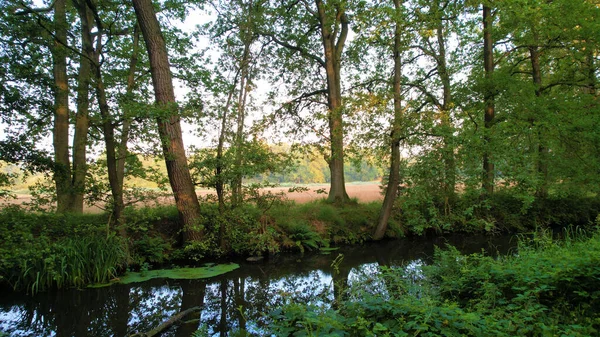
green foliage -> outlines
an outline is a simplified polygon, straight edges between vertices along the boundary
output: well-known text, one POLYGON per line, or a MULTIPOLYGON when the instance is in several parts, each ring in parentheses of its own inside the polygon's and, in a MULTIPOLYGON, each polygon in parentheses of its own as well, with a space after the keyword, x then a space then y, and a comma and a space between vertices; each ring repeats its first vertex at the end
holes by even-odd
POLYGON ((519 246, 519 254, 496 259, 482 254, 463 255, 453 248, 436 251, 434 264, 423 269, 415 279, 414 273, 397 269, 383 269, 379 275, 369 275, 353 284, 349 299, 341 303, 336 310, 322 305, 307 305, 290 302, 271 312, 271 332, 277 335, 320 336, 495 336, 595 336, 600 330, 600 292, 596 286, 600 271, 598 267, 600 256, 600 235, 596 233, 588 239, 578 234, 561 243, 549 241, 542 247, 519 246))
POLYGON ((130 264, 136 265, 140 265, 144 263, 159 264, 166 262, 169 258, 169 254, 173 249, 174 243, 178 241, 178 233, 176 229, 179 218, 177 210, 173 205, 166 207, 151 207, 137 208, 129 207, 125 209, 123 216, 123 221, 130 245, 130 264))
POLYGON ((305 250, 312 251, 328 245, 328 242, 321 237, 309 224, 301 222, 290 222, 285 230, 287 237, 293 244, 296 247, 303 253, 305 250))
POLYGON ((103 222, 107 220, 99 216, 86 216, 27 213, 17 208, 0 211, 0 231, 5 241, 0 249, 0 283, 7 285, 16 290, 34 293, 52 288, 79 287, 89 283, 106 282, 117 276, 118 272, 124 268, 127 256, 124 241, 113 235, 107 235, 103 222))
POLYGON ((274 254, 280 251, 279 238, 279 234, 259 209, 250 205, 246 205, 232 210, 226 214, 227 224, 228 242, 233 252, 237 254, 248 255, 261 255, 264 253, 274 254))
POLYGON ((531 230, 540 227, 555 227, 571 225, 588 225, 594 221, 595 217, 600 211, 600 199, 593 197, 588 197, 573 195, 566 197, 552 196, 542 199, 530 198, 526 196, 517 194, 510 190, 501 190, 483 200, 478 193, 465 193, 455 196, 453 203, 449 203, 443 198, 425 193, 420 188, 414 188, 406 191, 397 201, 402 213, 398 216, 398 220, 405 232, 421 235, 428 232, 440 233, 445 232, 491 232, 502 231, 519 232, 531 230))
POLYGON ((162 264, 166 258, 166 253, 172 250, 172 245, 160 236, 150 236, 145 234, 140 238, 133 241, 133 255, 134 263, 139 264, 147 263, 158 264, 162 264))

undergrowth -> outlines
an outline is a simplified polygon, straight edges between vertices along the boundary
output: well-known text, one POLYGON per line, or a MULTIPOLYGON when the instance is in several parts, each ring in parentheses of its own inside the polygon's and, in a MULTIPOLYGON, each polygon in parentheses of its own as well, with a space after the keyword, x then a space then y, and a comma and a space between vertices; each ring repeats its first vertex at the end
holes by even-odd
POLYGON ((103 217, 96 215, 66 215, 26 213, 18 209, 6 209, 0 213, 0 232, 5 241, 0 247, 0 284, 5 284, 16 290, 34 293, 52 288, 80 287, 90 283, 106 282, 117 276, 120 269, 124 268, 126 260, 126 249, 122 239, 113 235, 107 235, 103 228, 103 217))
MULTIPOLYGON (((174 206, 146 208, 129 208, 125 210, 121 228, 107 228, 108 216, 104 214, 60 214, 27 212, 17 207, 9 207, 0 211, 0 235, 5 238, 0 250, 0 284, 20 291, 35 292, 58 287, 79 287, 88 283, 105 282, 124 270, 156 267, 176 263, 194 263, 204 259, 236 255, 241 256, 271 255, 288 251, 316 251, 333 245, 358 244, 370 240, 377 221, 381 205, 377 202, 364 204, 352 201, 344 205, 335 205, 322 200, 299 204, 279 198, 271 198, 266 202, 247 202, 235 208, 227 207, 220 211, 216 203, 203 203, 200 224, 205 230, 204 240, 182 246, 178 212, 174 206), (119 237, 117 233, 127 233, 127 238, 119 237)), ((467 194, 461 196, 449 207, 431 200, 400 198, 392 215, 386 236, 392 238, 414 235, 427 235, 432 233, 461 232, 465 233, 510 231, 523 232, 560 225, 592 223, 600 209, 598 198, 551 198, 543 200, 526 200, 500 192, 483 201, 467 194)))
POLYGON ((495 258, 481 254, 463 255, 453 248, 436 251, 435 262, 419 271, 419 277, 402 269, 385 269, 377 276, 370 275, 352 285, 347 299, 334 309, 325 305, 309 306, 292 302, 273 311, 269 333, 277 335, 312 336, 587 336, 598 335, 600 331, 600 291, 596 285, 600 275, 600 236, 597 232, 590 239, 583 235, 569 236, 560 243, 547 239, 539 240, 533 245, 521 245, 514 255, 495 258))

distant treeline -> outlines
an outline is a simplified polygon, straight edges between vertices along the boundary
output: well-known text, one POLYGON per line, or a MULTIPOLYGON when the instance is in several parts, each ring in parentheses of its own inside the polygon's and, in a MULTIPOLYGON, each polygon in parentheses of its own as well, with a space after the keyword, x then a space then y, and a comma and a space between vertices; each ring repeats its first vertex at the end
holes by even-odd
MULTIPOLYGON (((317 184, 330 182, 330 172, 326 162, 323 158, 311 155, 301 155, 289 161, 287 169, 278 172, 272 171, 244 178, 247 183, 267 183, 284 184, 288 183, 299 184, 317 184)), ((125 176, 125 183, 128 187, 151 188, 157 188, 167 177, 166 167, 162 158, 146 157, 139 155, 136 159, 129 161, 128 168, 132 171, 144 172, 139 174, 133 174, 125 176)), ((345 176, 346 182, 364 182, 381 180, 385 172, 384 168, 367 160, 356 160, 351 162, 347 162, 345 166, 345 176)), ((12 164, 0 163, 0 173, 11 174, 13 183, 10 187, 12 191, 24 192, 40 183, 51 183, 51 178, 44 174, 27 174, 17 166, 12 164)), ((105 174, 105 161, 99 161, 92 164, 92 174, 99 178, 105 174)))

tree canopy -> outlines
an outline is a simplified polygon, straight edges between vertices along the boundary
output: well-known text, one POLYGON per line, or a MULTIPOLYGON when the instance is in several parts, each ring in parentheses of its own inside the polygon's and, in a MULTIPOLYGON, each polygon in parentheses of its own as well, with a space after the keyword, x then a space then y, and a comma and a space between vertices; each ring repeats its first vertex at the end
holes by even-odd
MULTIPOLYGON (((390 212, 419 202, 434 205, 446 215, 452 214, 459 194, 478 195, 481 203, 502 189, 522 199, 525 206, 553 195, 596 195, 600 187, 600 112, 597 87, 600 41, 600 5, 591 0, 480 0, 333 0, 137 1, 121 3, 97 0, 39 2, 3 0, 0 4, 0 118, 4 131, 0 144, 0 160, 52 177, 51 190, 58 212, 81 212, 87 195, 100 186, 91 173, 98 164, 104 165, 115 225, 124 206, 124 184, 144 170, 134 158, 143 153, 162 156, 185 228, 191 232, 199 207, 193 192, 195 184, 216 188, 221 205, 244 203, 244 181, 280 178, 297 158, 305 162, 290 180, 305 183, 303 176, 330 183, 329 200, 340 205, 349 202, 344 183, 352 178, 346 166, 387 167, 382 181, 388 186, 379 226, 385 231, 390 212), (197 131, 196 137, 184 137, 180 126, 197 131), (290 150, 276 151, 278 143, 292 144, 290 150)), ((13 176, 2 173, 0 185, 11 185, 13 176)))

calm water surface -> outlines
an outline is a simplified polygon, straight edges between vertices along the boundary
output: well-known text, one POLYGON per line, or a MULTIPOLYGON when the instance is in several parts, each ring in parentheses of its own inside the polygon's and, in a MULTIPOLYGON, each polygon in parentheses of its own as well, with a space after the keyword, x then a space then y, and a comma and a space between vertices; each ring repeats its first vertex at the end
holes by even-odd
POLYGON ((186 322, 168 329, 162 336, 188 337, 200 327, 206 328, 211 336, 231 336, 232 332, 243 330, 259 334, 268 322, 266 314, 270 309, 290 300, 309 302, 327 303, 334 300, 335 286, 343 283, 350 284, 360 275, 377 272, 380 266, 396 266, 415 271, 420 266, 431 262, 435 245, 443 246, 448 242, 464 253, 480 252, 483 248, 490 254, 506 254, 515 249, 516 241, 507 235, 494 237, 453 235, 442 238, 423 238, 388 241, 355 247, 343 247, 329 254, 279 255, 257 263, 238 262, 241 268, 219 277, 202 280, 152 280, 147 282, 127 285, 115 285, 108 288, 58 291, 29 296, 3 293, 0 297, 0 331, 10 336, 33 336, 84 337, 126 336, 134 332, 148 331, 178 312, 196 306, 202 307, 202 312, 186 317, 186 322), (342 253, 343 259, 335 271, 331 264, 342 253))

